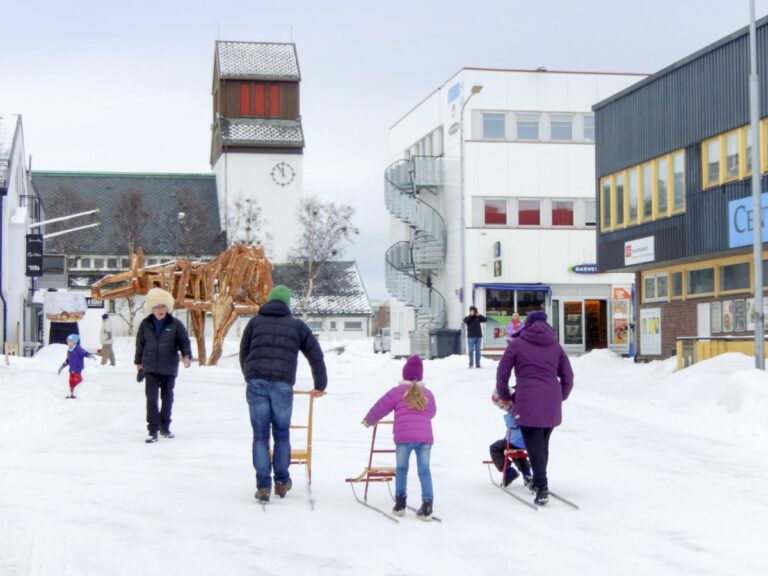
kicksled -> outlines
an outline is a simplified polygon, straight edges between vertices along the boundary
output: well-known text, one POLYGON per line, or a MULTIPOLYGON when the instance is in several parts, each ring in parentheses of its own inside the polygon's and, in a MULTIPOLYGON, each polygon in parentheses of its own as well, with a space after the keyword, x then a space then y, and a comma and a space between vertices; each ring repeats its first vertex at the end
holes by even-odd
MULTIPOLYGON (((380 466, 374 464, 375 455, 386 454, 395 454, 395 448, 377 448, 376 443, 378 427, 382 425, 392 425, 393 421, 382 421, 373 426, 371 443, 369 453, 368 464, 357 477, 344 479, 350 485, 354 497, 357 502, 368 509, 373 511, 398 524, 400 520, 391 513, 368 502, 369 489, 371 484, 379 484, 384 483, 387 487, 390 497, 393 503, 395 498, 391 488, 391 483, 396 477, 396 468, 392 466, 380 466), (362 499, 357 492, 354 485, 364 485, 362 499)), ((443 521, 438 517, 431 515, 430 519, 441 523, 443 521)), ((407 509, 415 513, 418 509, 407 505, 407 509)))
MULTIPOLYGON (((493 469, 493 462, 490 460, 485 460, 481 463, 487 465, 489 474, 492 484, 527 507, 537 512, 541 506, 533 503, 511 489, 509 486, 505 487, 502 481, 497 481, 494 476, 493 469)), ((501 473, 501 478, 504 478, 507 468, 514 465, 512 460, 527 458, 527 452, 524 450, 516 449, 507 447, 504 451, 505 460, 503 469, 501 473)), ((559 501, 575 510, 579 510, 579 506, 573 502, 549 490, 549 497, 559 501)), ((533 493, 533 489, 526 486, 522 487, 529 495, 533 493)))

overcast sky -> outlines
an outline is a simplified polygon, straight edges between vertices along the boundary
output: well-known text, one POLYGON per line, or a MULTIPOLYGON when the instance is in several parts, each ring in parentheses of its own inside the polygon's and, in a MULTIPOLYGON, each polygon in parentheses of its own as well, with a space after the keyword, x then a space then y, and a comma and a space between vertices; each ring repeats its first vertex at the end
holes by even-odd
MULTIPOLYGON (((301 72, 301 108, 305 138, 305 192, 353 205, 361 235, 345 256, 356 259, 371 298, 385 298, 383 255, 388 245, 388 222, 383 200, 383 172, 388 162, 388 129, 394 122, 462 67, 535 68, 611 72, 655 72, 749 23, 749 0, 577 0, 421 1, 311 0, 297 1, 221 0, 217 1, 139 0, 129 2, 12 0, 3 4, 0 61, 0 112, 23 115, 26 149, 35 170, 209 173, 212 68, 214 40, 296 42, 301 72)), ((757 18, 768 14, 768 0, 756 0, 757 18)))

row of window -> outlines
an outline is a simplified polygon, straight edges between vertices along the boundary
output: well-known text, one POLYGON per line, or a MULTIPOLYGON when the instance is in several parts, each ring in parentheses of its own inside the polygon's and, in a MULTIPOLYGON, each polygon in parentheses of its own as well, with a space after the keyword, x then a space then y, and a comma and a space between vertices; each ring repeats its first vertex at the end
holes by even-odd
POLYGON ((596 222, 596 201, 592 199, 560 199, 488 198, 476 198, 473 214, 473 226, 497 226, 566 227, 594 227, 596 222))
MULTIPOLYGON (((747 255, 715 264, 703 264, 699 263, 663 271, 655 271, 642 274, 642 291, 643 303, 660 302, 685 298, 712 297, 731 294, 748 293, 753 291, 752 283, 753 279, 752 262, 747 255)), ((763 262, 763 284, 768 288, 768 261, 763 262)))
POLYGON ((251 83, 240 83, 239 111, 241 116, 268 117, 280 117, 280 86, 275 84, 251 83))
MULTIPOLYGON (((131 265, 129 257, 105 256, 84 256, 78 258, 75 264, 72 268, 76 270, 129 270, 131 265)), ((163 257, 145 257, 144 264, 148 266, 163 264, 173 261, 173 258, 163 257)))
MULTIPOLYGON (((746 125, 703 141, 701 146, 702 162, 702 176, 703 188, 712 187, 751 176, 752 164, 752 131, 750 125, 746 125)), ((760 120, 759 131, 761 158, 760 165, 761 173, 768 171, 768 151, 765 147, 768 143, 768 117, 760 120)))
MULTIPOLYGON (((349 320, 343 322, 343 331, 363 331, 363 321, 358 321, 349 320)), ((307 323, 310 329, 315 332, 319 332, 324 330, 324 320, 309 320, 307 323)), ((329 321, 329 331, 335 331, 339 330, 337 321, 329 321)))
POLYGON ((665 218, 685 211, 685 152, 679 150, 604 177, 600 179, 601 230, 607 231, 636 225, 661 218, 665 218))
POLYGON ((549 141, 566 142, 579 141, 594 142, 595 138, 594 114, 527 112, 499 112, 483 111, 482 116, 482 139, 487 140, 549 141))

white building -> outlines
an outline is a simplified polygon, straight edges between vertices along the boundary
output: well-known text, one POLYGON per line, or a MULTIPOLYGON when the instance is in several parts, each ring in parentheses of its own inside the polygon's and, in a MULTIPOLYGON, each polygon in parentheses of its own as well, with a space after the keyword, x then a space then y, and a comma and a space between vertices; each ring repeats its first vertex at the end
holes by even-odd
POLYGON ((391 310, 392 354, 427 353, 429 332, 444 328, 458 330, 472 303, 487 317, 484 342, 486 352, 501 351, 506 343, 505 328, 514 310, 524 317, 530 310, 545 308, 565 350, 573 354, 604 347, 627 353, 632 283, 631 274, 596 274, 595 127, 591 105, 641 79, 640 75, 466 68, 459 71, 390 128, 391 164, 385 172, 386 202, 391 214, 391 245, 386 257, 388 290, 402 303, 391 310))
MULTIPOLYGON (((0 114, 0 315, 2 340, 22 353, 28 339, 28 334, 35 332, 32 325, 37 319, 30 316, 27 301, 29 295, 30 280, 26 275, 27 261, 26 234, 40 231, 30 230, 29 225, 40 220, 39 202, 28 187, 22 120, 18 115, 0 114)), ((40 246, 39 261, 30 260, 30 267, 42 266, 42 246, 40 246)))

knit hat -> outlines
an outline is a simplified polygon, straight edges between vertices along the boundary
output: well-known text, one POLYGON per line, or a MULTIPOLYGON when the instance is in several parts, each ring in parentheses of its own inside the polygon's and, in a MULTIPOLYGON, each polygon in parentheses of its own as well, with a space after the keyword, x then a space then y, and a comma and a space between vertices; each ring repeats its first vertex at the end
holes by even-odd
POLYGON ((284 303, 290 308, 291 302, 291 290, 287 286, 281 285, 275 285, 272 289, 268 297, 268 301, 272 301, 276 300, 284 303))
POLYGON ((525 327, 529 327, 534 323, 538 321, 547 322, 547 316, 546 312, 542 311, 535 311, 530 313, 526 316, 525 323, 525 327))
POLYGON ((423 378, 423 365, 421 359, 418 355, 414 355, 408 358, 403 368, 402 375, 403 380, 421 382, 423 378))
POLYGON ((169 313, 173 311, 174 307, 174 298, 169 292, 160 288, 151 288, 147 294, 144 304, 144 309, 146 314, 151 314, 154 307, 162 305, 166 307, 169 313))
POLYGON ((106 313, 102 315, 102 319, 105 320, 107 320, 109 318, 109 314, 107 313, 106 313))
POLYGON ((71 341, 75 343, 78 343, 80 339, 80 336, 77 334, 71 334, 67 337, 67 341, 71 341))

